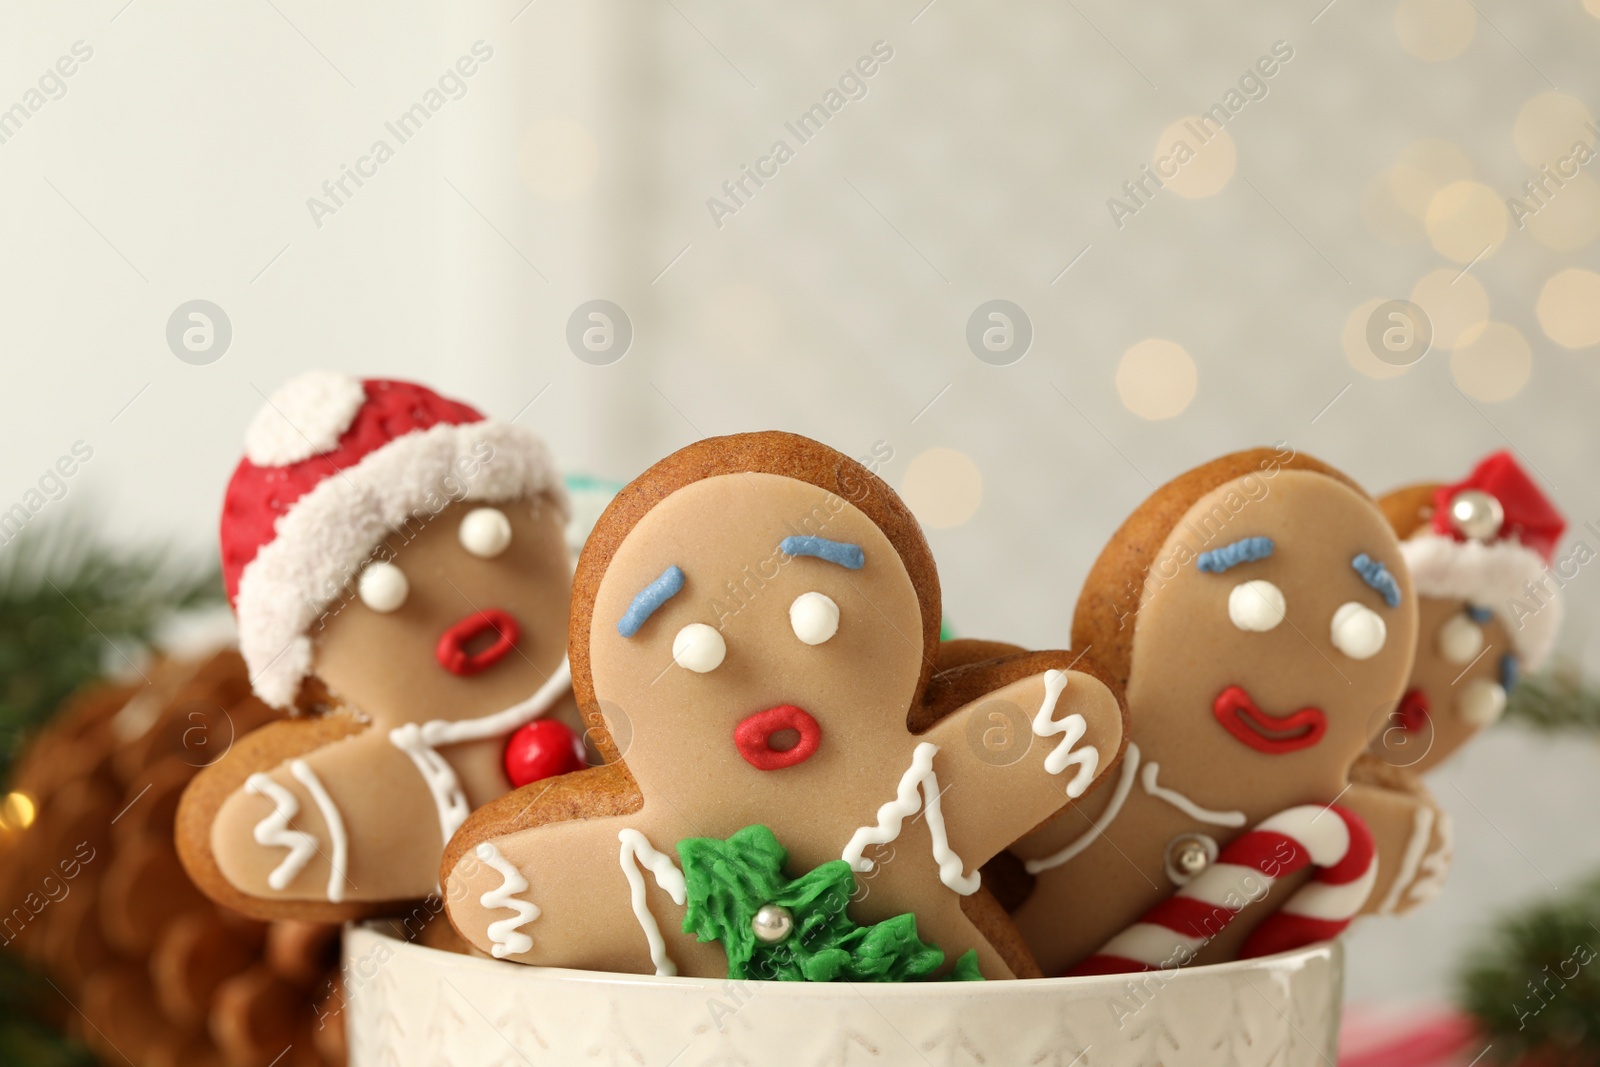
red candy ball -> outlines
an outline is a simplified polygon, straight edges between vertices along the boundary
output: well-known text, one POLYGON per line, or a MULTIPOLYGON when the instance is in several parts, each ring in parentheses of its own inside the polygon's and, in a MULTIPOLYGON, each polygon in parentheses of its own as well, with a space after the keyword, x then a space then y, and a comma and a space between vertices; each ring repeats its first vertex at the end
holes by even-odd
POLYGON ((514 788, 536 781, 582 769, 586 764, 582 742, 570 728, 557 720, 536 720, 521 727, 508 739, 504 755, 504 768, 514 788))

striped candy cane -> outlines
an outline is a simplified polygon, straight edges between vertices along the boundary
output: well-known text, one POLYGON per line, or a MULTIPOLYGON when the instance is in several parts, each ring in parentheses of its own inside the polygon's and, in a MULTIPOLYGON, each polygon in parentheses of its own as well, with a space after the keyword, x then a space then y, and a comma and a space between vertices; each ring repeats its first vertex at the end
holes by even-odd
POLYGON ((1304 805, 1281 811, 1227 845, 1213 864, 1169 898, 1149 910, 1140 921, 1107 942, 1100 951, 1066 973, 1074 975, 1112 974, 1173 968, 1188 962, 1248 904, 1264 897, 1276 881, 1311 865, 1316 875, 1250 935, 1240 951, 1239 958, 1254 958, 1333 939, 1348 926, 1371 892, 1378 871, 1372 833, 1357 814, 1337 806, 1304 805))

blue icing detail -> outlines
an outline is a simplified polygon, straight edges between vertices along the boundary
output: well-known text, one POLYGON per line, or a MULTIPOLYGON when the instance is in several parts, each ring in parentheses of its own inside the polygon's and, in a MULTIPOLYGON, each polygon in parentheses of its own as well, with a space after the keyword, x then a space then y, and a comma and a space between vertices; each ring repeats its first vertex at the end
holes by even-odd
POLYGON ((805 535, 794 535, 785 538, 780 542, 779 549, 790 556, 810 556, 854 570, 864 567, 864 550, 855 544, 832 541, 821 537, 805 535))
POLYGON ((1401 595, 1398 583, 1382 562, 1374 559, 1365 553, 1360 553, 1352 560, 1352 566, 1367 585, 1379 593, 1390 608, 1398 607, 1401 601, 1401 595))
POLYGON ((1467 615, 1475 624, 1486 625, 1494 619, 1494 613, 1492 609, 1476 605, 1469 604, 1464 607, 1467 615))
POLYGON ((1517 656, 1511 652, 1502 656, 1500 663, 1500 683, 1503 689, 1509 694, 1519 681, 1520 673, 1520 666, 1517 656))
POLYGON ((633 636, 659 607, 682 589, 685 579, 683 571, 677 565, 672 565, 634 597, 626 611, 617 624, 618 633, 625 638, 633 636))
POLYGON ((1223 547, 1203 553, 1198 558, 1197 566, 1200 571, 1206 573, 1220 574, 1238 565, 1271 557, 1275 547, 1272 539, 1264 536, 1246 538, 1223 547))

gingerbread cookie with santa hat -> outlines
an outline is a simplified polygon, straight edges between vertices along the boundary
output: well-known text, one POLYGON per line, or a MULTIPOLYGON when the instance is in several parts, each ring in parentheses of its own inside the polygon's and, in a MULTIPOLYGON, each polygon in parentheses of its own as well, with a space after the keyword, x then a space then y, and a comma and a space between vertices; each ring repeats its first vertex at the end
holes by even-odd
POLYGON ((1393 491, 1378 501, 1401 539, 1401 549, 1419 596, 1421 623, 1411 682, 1393 719, 1375 742, 1375 754, 1421 775, 1446 760, 1503 713, 1509 693, 1523 671, 1538 671, 1547 661, 1559 631, 1564 607, 1558 578, 1550 573, 1557 545, 1566 526, 1565 518, 1508 451, 1497 452, 1480 461, 1467 478, 1455 484, 1420 484, 1393 491))
POLYGON ((575 733, 549 716, 572 704, 565 653, 571 558, 564 541, 567 499, 545 444, 527 428, 499 422, 417 384, 312 371, 288 382, 270 397, 247 431, 245 453, 227 487, 221 522, 222 574, 238 620, 240 648, 258 698, 297 717, 248 734, 186 789, 176 826, 180 853, 194 881, 216 901, 255 917, 333 920, 378 913, 433 893, 443 846, 471 810, 526 780, 584 765, 575 733))
POLYGON ((575 691, 611 762, 521 789, 475 812, 448 847, 440 873, 451 921, 469 943, 499 958, 534 964, 701 977, 898 980, 956 972, 962 977, 1008 978, 1039 973, 1004 913, 983 887, 979 865, 1116 774, 1125 723, 1118 691, 1089 659, 1061 651, 972 660, 936 673, 940 602, 935 565, 915 519, 891 488, 853 459, 804 437, 768 431, 700 441, 661 461, 622 491, 600 520, 578 563, 570 631, 575 691))
MULTIPOLYGON (((1202 465, 1156 491, 1123 524, 1092 568, 1075 610, 1073 641, 1126 685, 1131 737, 1117 782, 1011 849, 1035 881, 1014 917, 1046 974, 1109 972, 1169 967, 1255 955, 1332 936, 1362 910, 1403 839, 1374 841, 1352 800, 1351 770, 1383 712, 1397 700, 1409 671, 1419 609, 1397 540, 1375 503, 1344 474, 1282 446, 1236 454, 1202 465)), ((1383 804, 1414 805, 1416 798, 1384 793, 1383 804)))
POLYGON ((1388 493, 1378 501, 1397 534, 1420 601, 1418 641, 1409 685, 1352 774, 1366 788, 1354 797, 1375 835, 1407 840, 1384 883, 1369 902, 1368 911, 1400 915, 1432 900, 1442 889, 1454 848, 1450 816, 1433 802, 1419 776, 1448 759, 1504 712, 1508 695, 1523 670, 1538 670, 1547 660, 1563 618, 1560 585, 1550 568, 1566 520, 1508 451, 1488 456, 1459 484, 1419 484, 1388 493), (1391 803, 1398 793, 1424 799, 1416 806, 1391 803))

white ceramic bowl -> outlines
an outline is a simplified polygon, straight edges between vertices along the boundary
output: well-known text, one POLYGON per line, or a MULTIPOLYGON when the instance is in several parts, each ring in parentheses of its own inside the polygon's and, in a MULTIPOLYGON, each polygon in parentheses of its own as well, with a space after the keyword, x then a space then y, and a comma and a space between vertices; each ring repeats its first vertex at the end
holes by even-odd
POLYGON ((1185 969, 1175 974, 948 984, 859 984, 746 983, 538 968, 448 953, 397 940, 376 923, 348 927, 344 951, 350 1067, 507 1067, 590 1064, 641 1067, 736 1065, 799 1067, 994 1065, 1001 1067, 1090 1067, 1259 1065, 1325 1067, 1335 1061, 1343 975, 1342 950, 1336 943, 1241 963, 1185 969))

